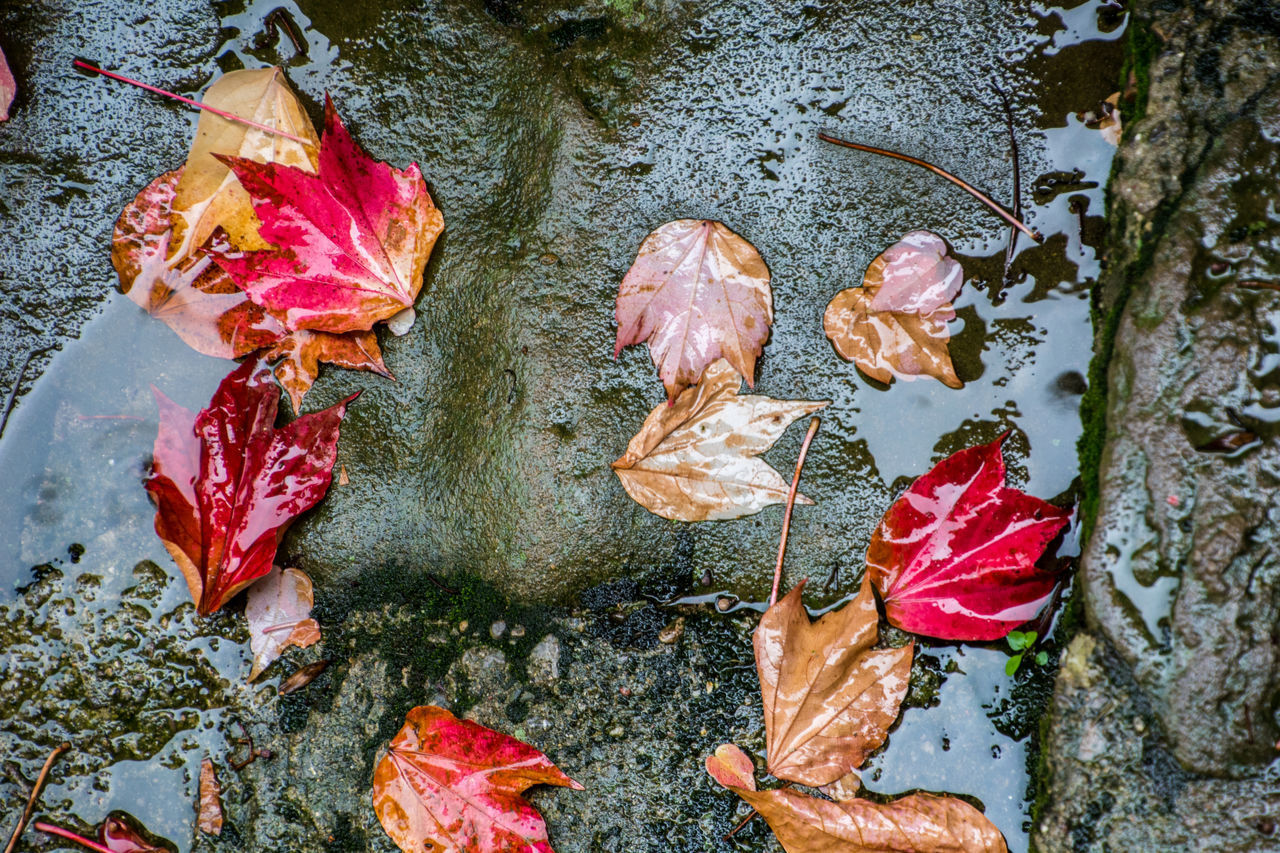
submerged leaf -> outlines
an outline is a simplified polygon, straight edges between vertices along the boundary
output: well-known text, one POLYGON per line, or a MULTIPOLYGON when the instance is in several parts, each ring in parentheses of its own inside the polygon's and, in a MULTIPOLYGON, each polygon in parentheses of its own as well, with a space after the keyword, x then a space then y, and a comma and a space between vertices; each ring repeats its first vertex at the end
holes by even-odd
POLYGON ((196 416, 154 390, 160 410, 160 429, 155 443, 153 469, 146 486, 157 506, 155 530, 183 572, 200 615, 213 613, 248 584, 270 572, 279 539, 290 522, 321 499, 329 485, 341 420, 352 397, 327 409, 300 417, 282 428, 274 428, 279 396, 266 367, 249 360, 223 379, 209 406, 196 416))
POLYGON ((801 601, 803 581, 764 614, 753 638, 766 726, 768 771, 776 777, 814 787, 835 783, 863 764, 867 756, 883 743, 907 691, 914 645, 893 649, 873 650, 878 637, 878 615, 870 583, 865 577, 856 600, 812 623, 801 601))
POLYGON ((199 782, 198 824, 202 832, 216 836, 220 835, 223 824, 223 814, 220 798, 221 790, 212 761, 207 757, 202 760, 199 782))
POLYGON ((995 640, 1034 617, 1053 594, 1061 573, 1054 569, 1039 569, 1035 562, 1069 519, 1070 512, 1005 485, 1005 470, 1001 448, 1005 435, 991 443, 962 450, 939 462, 931 471, 917 479, 889 509, 874 532, 867 553, 867 573, 883 598, 889 623, 908 631, 947 640, 995 640))
MULTIPOLYGON (((663 403, 653 410, 621 458, 611 464, 629 495, 647 509, 666 518, 687 521, 737 518, 787 500, 788 483, 758 455, 770 448, 795 419, 825 407, 826 402, 782 401, 756 395, 738 395, 742 378, 723 358, 709 367, 698 385, 685 389, 671 405, 663 403)), ((813 502, 798 494, 797 502, 808 504, 813 502)))
POLYGON ((868 268, 861 287, 843 290, 832 299, 824 314, 824 328, 841 358, 852 361, 869 377, 888 384, 895 376, 910 380, 926 374, 953 388, 963 387, 950 360, 948 322, 956 316, 951 303, 963 284, 963 271, 958 262, 948 256, 945 240, 928 231, 912 231, 876 258, 868 268))
POLYGON ((309 616, 314 600, 312 583, 308 576, 298 569, 273 567, 270 573, 252 585, 248 590, 245 614, 250 633, 250 647, 253 654, 253 662, 248 681, 252 681, 290 646, 305 648, 319 641, 321 637, 319 624, 309 616))
POLYGON ((646 340, 670 400, 674 400, 683 389, 698 382, 707 366, 723 357, 753 386, 754 365, 767 339, 773 318, 769 270, 754 246, 719 222, 687 219, 665 223, 648 236, 620 286, 616 306, 617 333, 615 359, 623 347, 646 340))
POLYGON ((254 210, 262 223, 259 234, 274 247, 265 251, 216 251, 215 259, 253 300, 281 318, 288 328, 339 333, 367 330, 375 323, 411 309, 421 286, 426 262, 444 225, 416 163, 402 171, 372 160, 351 138, 330 101, 326 101, 325 133, 319 152, 319 173, 275 163, 260 163, 240 157, 222 157, 252 198, 254 210))
POLYGON ((536 783, 579 789, 583 787, 555 767, 540 751, 511 737, 457 717, 441 707, 423 706, 410 710, 405 723, 376 767, 373 786, 373 806, 383 827, 405 853, 471 853, 475 851, 551 851, 543 818, 521 794, 536 783))
POLYGON ((100 826, 98 830, 99 843, 114 853, 168 853, 167 847, 154 845, 145 838, 141 832, 120 815, 110 815, 100 826))

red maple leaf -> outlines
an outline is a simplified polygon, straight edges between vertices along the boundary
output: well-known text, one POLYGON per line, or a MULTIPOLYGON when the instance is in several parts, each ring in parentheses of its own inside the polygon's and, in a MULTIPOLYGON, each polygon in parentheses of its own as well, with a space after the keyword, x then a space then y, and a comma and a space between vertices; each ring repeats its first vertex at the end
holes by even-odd
POLYGON ((280 537, 290 522, 322 499, 330 483, 340 425, 351 397, 325 410, 303 416, 278 429, 273 426, 280 396, 267 366, 249 360, 222 380, 209 406, 195 415, 153 388, 160 410, 160 427, 155 444, 153 467, 145 487, 157 504, 155 530, 183 572, 201 616, 215 612, 246 585, 270 572, 280 537))
POLYGON ((326 99, 325 129, 319 152, 319 174, 278 163, 259 163, 245 158, 215 155, 231 168, 253 201, 254 211, 262 222, 259 234, 276 248, 254 252, 214 251, 214 258, 251 300, 281 318, 288 328, 342 333, 366 329, 411 307, 421 287, 426 262, 444 223, 416 163, 402 171, 373 160, 357 145, 343 125, 331 101, 326 99))
POLYGON ((887 511, 873 535, 867 554, 867 571, 884 600, 889 623, 908 631, 941 639, 981 641, 997 639, 1034 617, 1052 594, 1061 574, 1037 567, 1035 562, 1069 519, 1071 512, 1007 486, 1001 448, 1007 433, 991 443, 962 450, 939 462, 931 471, 919 478, 887 511))
POLYGON ((519 850, 552 853, 543 818, 521 794, 535 783, 582 789, 539 751, 520 741, 470 721, 461 720, 443 708, 422 705, 410 711, 403 726, 376 767, 373 785, 373 806, 385 830, 403 851, 442 853, 519 850))

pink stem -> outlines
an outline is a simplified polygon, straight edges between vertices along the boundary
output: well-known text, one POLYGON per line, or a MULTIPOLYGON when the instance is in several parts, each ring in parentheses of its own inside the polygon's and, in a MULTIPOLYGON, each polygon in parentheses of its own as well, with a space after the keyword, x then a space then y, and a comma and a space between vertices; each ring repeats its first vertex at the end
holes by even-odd
POLYGON ((288 623, 280 623, 262 629, 263 633, 269 634, 272 633, 287 630, 291 630, 297 626, 298 622, 292 622, 288 623))
POLYGON ((99 853, 114 853, 109 848, 57 826, 41 822, 34 822, 33 827, 39 831, 59 836, 71 840, 99 853))
POLYGON ((800 450, 792 482, 789 489, 775 571, 769 604, 770 608, 776 603, 782 574, 782 569, 791 518, 798 487, 800 475, 809 446, 818 428, 820 419, 813 416, 800 450))
POLYGON ((238 116, 234 114, 144 83, 88 64, 80 60, 75 60, 73 64, 77 67, 123 82, 127 83, 213 113, 233 121, 292 140, 301 144, 314 147, 315 143, 309 140, 295 136, 284 131, 238 116))

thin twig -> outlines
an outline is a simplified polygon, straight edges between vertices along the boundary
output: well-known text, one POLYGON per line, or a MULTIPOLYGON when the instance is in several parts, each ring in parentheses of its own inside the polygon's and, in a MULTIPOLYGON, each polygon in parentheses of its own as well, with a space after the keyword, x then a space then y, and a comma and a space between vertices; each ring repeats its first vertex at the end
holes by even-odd
POLYGON ((46 759, 33 787, 26 806, 16 827, 3 853, 12 853, 29 820, 38 800, 53 764, 60 755, 71 748, 70 743, 62 743, 52 751, 46 759))
POLYGON ((773 582, 769 604, 771 608, 776 602, 778 595, 791 517, 796 496, 802 467, 810 444, 818 428, 820 421, 819 417, 812 417, 810 424, 800 450, 792 482, 789 489, 773 582))
POLYGON ((1239 288, 1252 289, 1280 290, 1280 283, 1254 280, 1239 281, 1236 286, 1239 288))
POLYGON ((315 147, 315 143, 310 140, 299 137, 273 127, 250 120, 220 109, 103 69, 88 64, 80 60, 75 60, 73 64, 77 67, 174 99, 199 109, 208 111, 232 121, 289 139, 304 145, 315 147))
POLYGON ((32 826, 39 831, 59 836, 73 841, 99 853, 114 853, 111 849, 57 826, 41 822, 36 822, 32 826))
POLYGON ((3 413, 0 417, 0 437, 2 437, 9 418, 15 406, 17 397, 28 368, 32 360, 38 355, 48 352, 55 347, 47 346, 29 352, 22 365, 7 400, 3 413))
MULTIPOLYGON (((1006 94, 998 85, 993 83, 993 87, 1001 101, 1005 117, 1006 127, 1010 144, 1012 163, 1013 216, 1020 220, 1022 216, 1021 201, 1020 156, 1016 136, 1011 105, 1006 94)), ((1018 233, 1017 229, 1011 227, 1009 241, 1007 245, 1003 281, 1007 286, 1010 282, 1010 272, 1015 252, 1018 233)))
POLYGON ((895 152, 887 149, 878 148, 848 141, 820 132, 817 137, 823 141, 857 150, 901 160, 924 168, 946 179, 978 199, 1011 225, 1020 230, 1037 242, 1043 242, 1043 238, 1038 231, 1030 228, 982 192, 956 176, 924 160, 895 152))

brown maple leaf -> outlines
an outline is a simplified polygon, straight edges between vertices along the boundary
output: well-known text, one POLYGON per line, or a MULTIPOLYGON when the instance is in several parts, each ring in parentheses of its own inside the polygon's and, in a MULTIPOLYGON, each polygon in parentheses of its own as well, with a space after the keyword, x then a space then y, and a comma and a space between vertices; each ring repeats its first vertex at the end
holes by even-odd
POLYGON ((671 401, 682 389, 698 382, 707 366, 723 356, 753 386, 754 365, 767 339, 773 318, 769 270, 754 246, 719 222, 686 219, 665 223, 647 237, 620 286, 616 306, 617 333, 615 359, 623 347, 648 340, 652 358, 671 401))
POLYGON ((832 784, 863 764, 868 754, 883 743, 907 690, 914 645, 894 649, 872 650, 878 636, 878 615, 870 581, 865 577, 859 594, 852 603, 811 623, 801 601, 803 581, 764 614, 754 636, 755 657, 760 680, 766 726, 768 771, 776 777, 814 787, 832 784))
MULTIPOLYGON (((727 360, 720 359, 709 367, 698 385, 685 389, 671 405, 660 403, 650 414, 639 432, 631 441, 624 456, 611 464, 629 495, 648 510, 665 518, 687 521, 736 518, 757 512, 769 505, 786 501, 788 486, 781 476, 758 455, 771 447, 796 418, 823 408, 828 402, 784 401, 757 395, 738 395, 742 379, 727 360)), ((810 499, 797 495, 798 502, 812 504, 810 499)))
POLYGON ((861 287, 843 290, 831 300, 824 315, 824 328, 841 358, 854 361, 858 368, 874 379, 888 384, 895 377, 911 380, 923 375, 933 376, 952 388, 963 387, 954 370, 948 348, 950 337, 946 324, 956 316, 951 303, 965 280, 959 263, 947 255, 945 240, 927 231, 912 231, 878 256, 868 267, 861 287))

